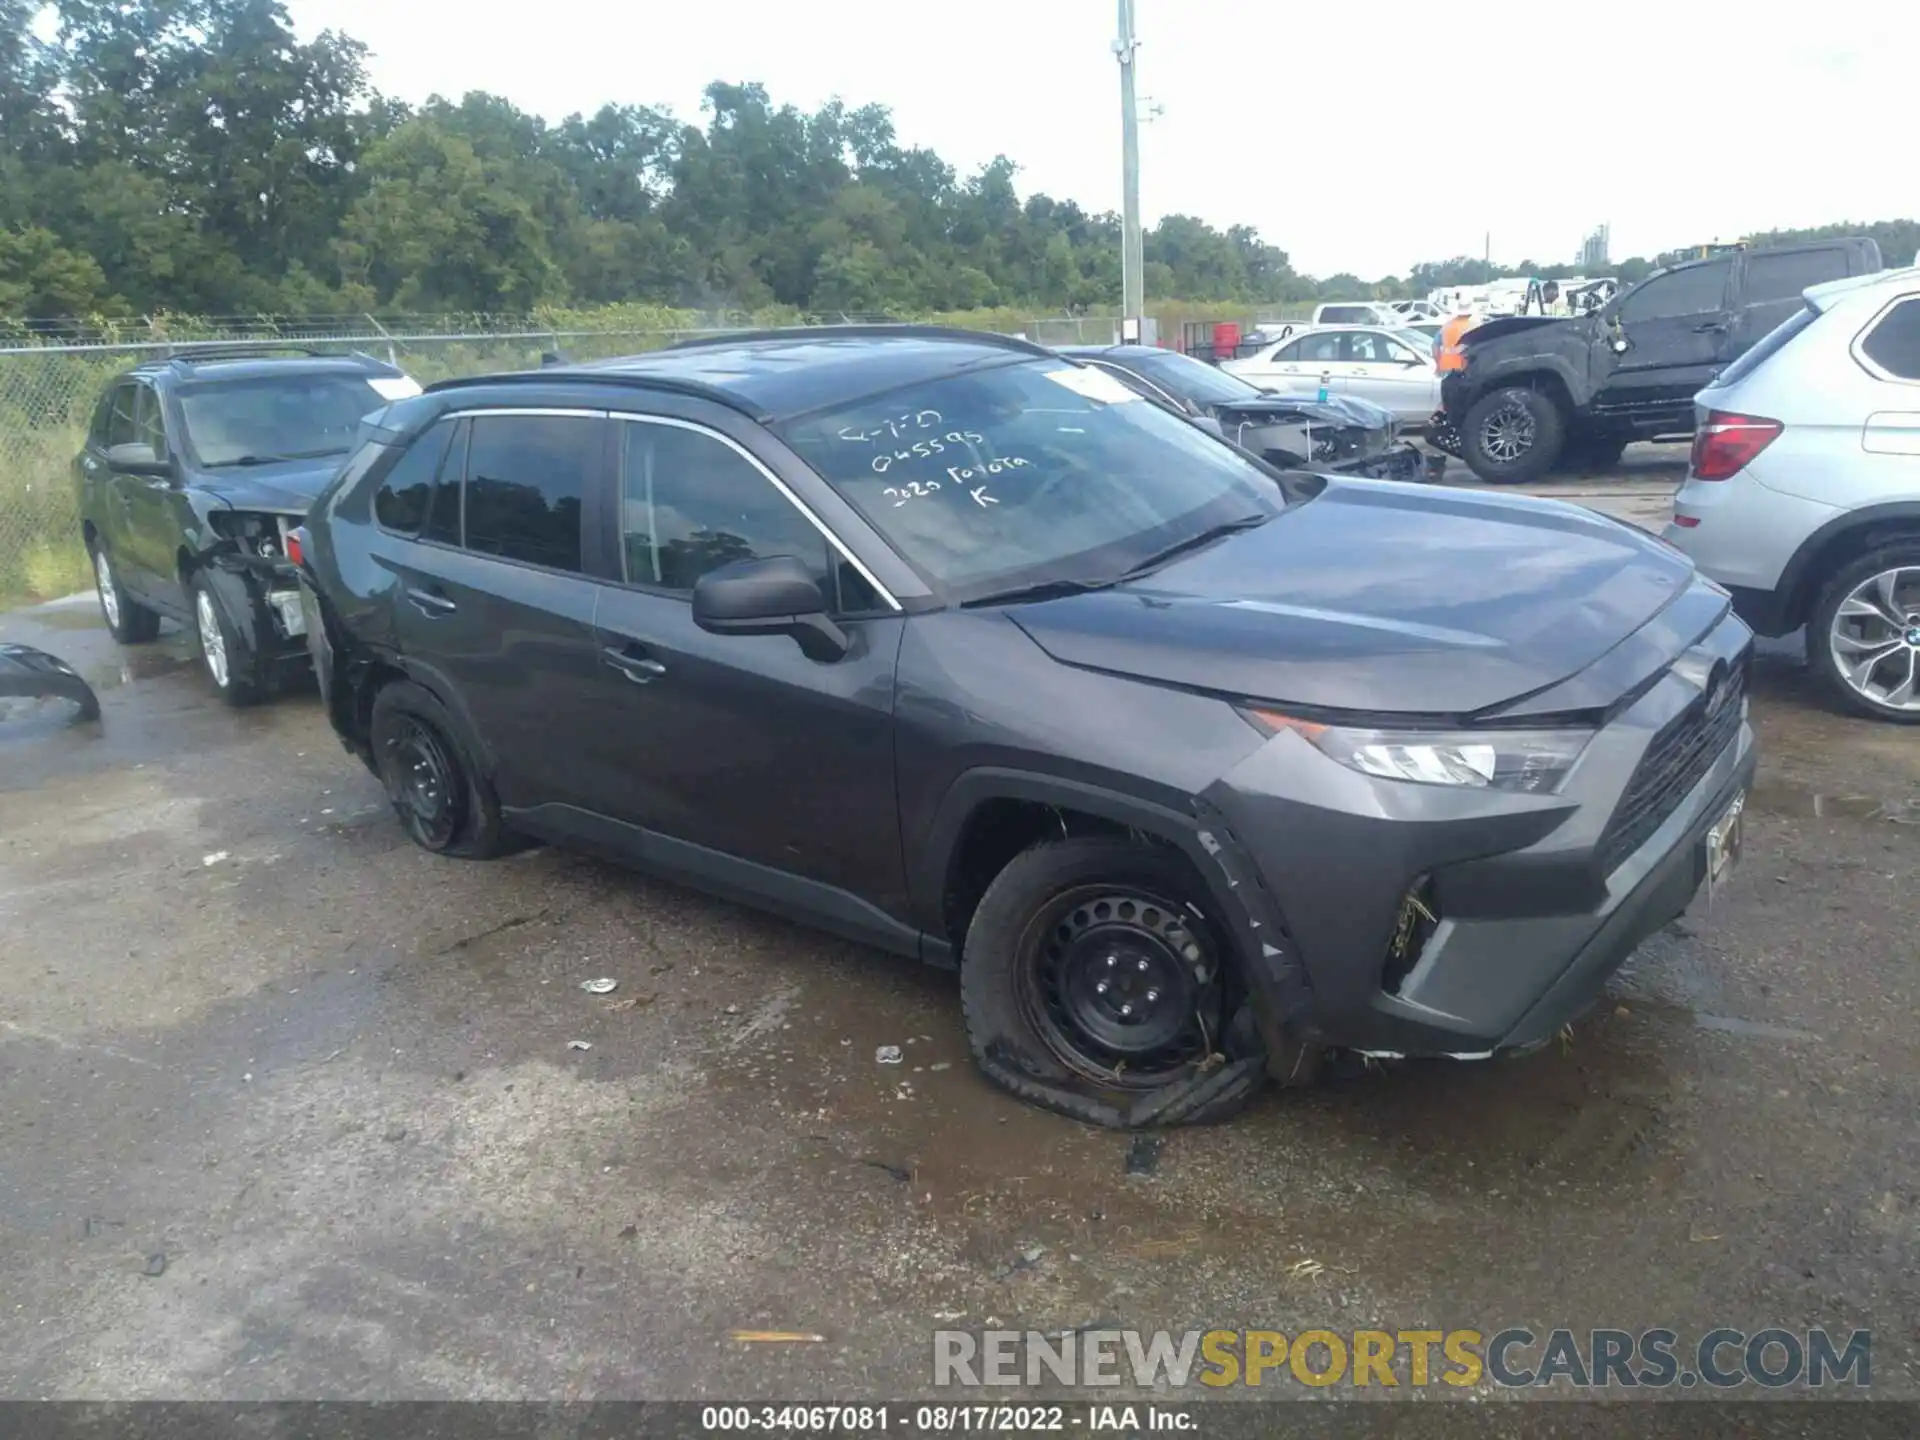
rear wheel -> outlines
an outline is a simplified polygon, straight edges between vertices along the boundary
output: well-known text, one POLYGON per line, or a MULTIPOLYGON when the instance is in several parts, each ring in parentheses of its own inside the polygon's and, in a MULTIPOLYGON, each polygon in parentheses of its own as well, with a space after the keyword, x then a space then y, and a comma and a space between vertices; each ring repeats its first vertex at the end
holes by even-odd
POLYGON ((1213 1121, 1232 1113, 1257 1092, 1264 1078, 1264 1059, 1246 1024, 1230 1023, 1241 1004, 1220 938, 1190 894, 1195 884, 1176 855, 1160 846, 1100 835, 1039 844, 1016 856, 988 887, 967 931, 961 985, 970 1048, 988 1078, 1025 1100, 1091 1123, 1123 1128, 1213 1121))
POLYGON ((1555 400, 1538 391, 1516 386, 1489 393, 1469 408, 1462 429, 1463 457, 1477 477, 1486 483, 1526 483, 1542 478, 1558 460, 1564 443, 1565 421, 1555 400))
POLYGON ((380 690, 373 702, 369 735, 376 769, 403 830, 424 850, 459 858, 490 859, 520 848, 520 842, 502 824, 497 800, 441 702, 426 689, 409 681, 395 680, 380 690))
POLYGON ((96 540, 89 543, 97 594, 104 621, 116 641, 125 644, 145 643, 155 639, 159 628, 159 617, 155 612, 132 600, 121 586, 104 541, 96 540))
POLYGON ((1824 589, 1807 624, 1809 663, 1838 701, 1855 712, 1900 724, 1920 724, 1920 537, 1882 547, 1841 568, 1824 589))

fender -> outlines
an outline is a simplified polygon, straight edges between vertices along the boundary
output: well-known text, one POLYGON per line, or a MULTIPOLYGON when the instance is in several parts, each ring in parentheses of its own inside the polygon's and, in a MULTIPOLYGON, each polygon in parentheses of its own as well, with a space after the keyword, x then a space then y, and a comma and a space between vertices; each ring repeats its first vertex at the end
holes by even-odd
POLYGON ((1817 588, 1825 578, 1813 570, 1824 549, 1847 533, 1872 529, 1878 526, 1897 526, 1905 530, 1920 531, 1920 500, 1881 503, 1853 509, 1831 519, 1804 540, 1782 570, 1773 592, 1778 609, 1776 615, 1759 617, 1784 626, 1781 630, 1762 633, 1785 634, 1805 623, 1817 588))

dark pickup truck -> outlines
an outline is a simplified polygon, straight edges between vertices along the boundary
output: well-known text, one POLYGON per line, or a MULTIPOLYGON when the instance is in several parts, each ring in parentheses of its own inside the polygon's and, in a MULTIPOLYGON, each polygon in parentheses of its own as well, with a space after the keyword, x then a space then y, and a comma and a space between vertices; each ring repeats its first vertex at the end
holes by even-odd
POLYGON ((1798 308, 1802 291, 1814 285, 1883 268, 1877 243, 1863 236, 1717 255, 1660 270, 1587 315, 1574 318, 1523 316, 1493 319, 1465 333, 1465 368, 1447 373, 1428 440, 1466 463, 1483 482, 1512 483, 1536 480, 1562 462, 1593 470, 1611 465, 1631 440, 1691 434, 1694 422, 1692 397, 1719 372, 1798 308))

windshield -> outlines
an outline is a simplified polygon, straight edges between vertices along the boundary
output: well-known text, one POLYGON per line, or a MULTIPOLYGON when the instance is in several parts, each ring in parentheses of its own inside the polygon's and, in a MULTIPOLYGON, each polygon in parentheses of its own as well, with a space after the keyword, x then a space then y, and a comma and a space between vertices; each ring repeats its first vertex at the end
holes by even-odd
POLYGON ((279 374, 275 376, 183 386, 178 393, 188 447, 201 464, 209 468, 286 459, 305 459, 345 453, 353 442, 360 419, 389 402, 373 380, 392 388, 397 378, 343 373, 279 374))
POLYGON ((1150 381, 1195 405, 1206 406, 1264 398, 1264 393, 1247 381, 1190 356, 1171 351, 1146 354, 1130 353, 1113 361, 1142 375, 1150 381))
POLYGON ((1045 360, 973 370, 820 412, 779 428, 783 438, 841 493, 929 583, 964 601, 1056 580, 1109 582, 1174 546, 1225 523, 1279 513, 1284 500, 1273 478, 1242 455, 1096 369, 1045 360))

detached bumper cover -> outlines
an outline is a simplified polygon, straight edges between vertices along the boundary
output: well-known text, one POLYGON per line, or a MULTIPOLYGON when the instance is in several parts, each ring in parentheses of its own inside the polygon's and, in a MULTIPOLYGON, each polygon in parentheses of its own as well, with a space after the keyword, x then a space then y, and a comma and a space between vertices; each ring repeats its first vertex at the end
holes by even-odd
POLYGON ((98 698, 89 684, 65 662, 46 652, 22 644, 0 643, 0 696, 31 698, 65 698, 78 705, 81 719, 97 719, 100 713, 98 698))

